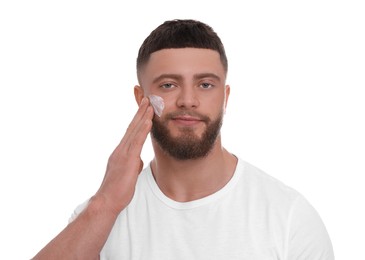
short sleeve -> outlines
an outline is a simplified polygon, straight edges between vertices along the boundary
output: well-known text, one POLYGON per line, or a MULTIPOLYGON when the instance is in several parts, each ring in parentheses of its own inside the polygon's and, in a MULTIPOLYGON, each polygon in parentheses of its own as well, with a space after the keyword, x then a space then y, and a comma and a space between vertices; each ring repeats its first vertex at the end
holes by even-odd
POLYGON ((334 260, 334 255, 332 245, 327 231, 324 224, 316 210, 302 196, 298 197, 293 206, 291 212, 288 225, 287 241, 286 260, 334 260))

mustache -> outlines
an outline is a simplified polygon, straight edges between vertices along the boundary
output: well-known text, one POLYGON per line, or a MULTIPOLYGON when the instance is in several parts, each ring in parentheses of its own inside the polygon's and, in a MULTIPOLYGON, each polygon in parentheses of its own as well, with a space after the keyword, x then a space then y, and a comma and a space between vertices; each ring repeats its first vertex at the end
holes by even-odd
POLYGON ((207 116, 206 116, 194 111, 175 111, 177 112, 172 112, 167 114, 164 116, 166 120, 172 120, 177 117, 184 116, 190 116, 198 119, 202 121, 207 123, 211 121, 211 119, 207 116))

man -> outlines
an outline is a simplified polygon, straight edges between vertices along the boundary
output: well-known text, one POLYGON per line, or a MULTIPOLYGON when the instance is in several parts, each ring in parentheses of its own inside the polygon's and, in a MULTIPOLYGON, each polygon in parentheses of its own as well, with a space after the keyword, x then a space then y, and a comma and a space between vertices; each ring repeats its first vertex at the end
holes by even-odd
POLYGON ((105 176, 100 188, 92 198, 78 208, 69 225, 37 255, 35 259, 113 259, 280 259, 334 259, 331 243, 325 228, 318 214, 300 194, 233 155, 222 147, 220 129, 231 88, 225 83, 228 65, 223 45, 213 29, 201 22, 190 20, 174 20, 163 23, 148 36, 140 48, 137 60, 137 73, 139 85, 133 89, 139 108, 123 138, 110 157, 105 176), (151 163, 142 171, 141 150, 149 131, 155 155, 151 163), (158 96, 164 101, 164 107, 161 114, 155 116, 149 97, 158 96))

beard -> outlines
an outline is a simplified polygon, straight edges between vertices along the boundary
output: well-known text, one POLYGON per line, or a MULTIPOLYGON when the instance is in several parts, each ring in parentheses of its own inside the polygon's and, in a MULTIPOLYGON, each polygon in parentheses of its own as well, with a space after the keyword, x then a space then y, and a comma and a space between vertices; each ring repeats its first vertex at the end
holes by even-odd
POLYGON ((180 112, 168 114, 162 119, 158 119, 155 115, 153 119, 153 125, 151 130, 151 134, 155 141, 157 142, 164 152, 176 159, 181 160, 198 159, 207 156, 212 149, 220 132, 223 120, 223 113, 220 113, 216 119, 212 121, 210 118, 196 113, 180 112), (206 128, 200 137, 196 135, 191 127, 185 127, 180 129, 180 133, 177 137, 173 137, 170 131, 167 127, 168 121, 179 115, 189 115, 197 117, 206 125, 206 128))

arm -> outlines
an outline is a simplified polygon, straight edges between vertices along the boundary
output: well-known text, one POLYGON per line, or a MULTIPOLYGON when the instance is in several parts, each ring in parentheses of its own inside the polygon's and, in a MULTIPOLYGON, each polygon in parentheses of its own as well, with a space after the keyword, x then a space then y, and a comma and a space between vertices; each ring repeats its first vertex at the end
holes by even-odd
POLYGON ((103 181, 98 191, 90 200, 86 207, 73 222, 72 222, 33 258, 38 260, 47 259, 98 259, 100 252, 106 241, 115 221, 119 214, 130 202, 133 196, 137 178, 143 167, 143 163, 140 156, 143 145, 150 130, 152 125, 153 110, 149 104, 148 99, 144 99, 120 143, 113 152, 109 158, 105 176, 103 181))

